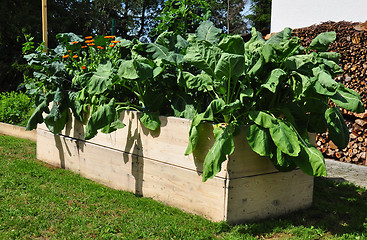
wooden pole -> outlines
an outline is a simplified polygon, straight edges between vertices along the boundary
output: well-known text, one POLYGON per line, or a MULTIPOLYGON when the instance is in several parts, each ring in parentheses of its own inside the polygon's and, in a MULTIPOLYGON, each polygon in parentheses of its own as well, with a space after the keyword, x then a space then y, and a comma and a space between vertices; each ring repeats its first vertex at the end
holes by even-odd
POLYGON ((47 28, 47 0, 42 0, 42 35, 44 44, 46 48, 48 47, 48 43, 47 28))

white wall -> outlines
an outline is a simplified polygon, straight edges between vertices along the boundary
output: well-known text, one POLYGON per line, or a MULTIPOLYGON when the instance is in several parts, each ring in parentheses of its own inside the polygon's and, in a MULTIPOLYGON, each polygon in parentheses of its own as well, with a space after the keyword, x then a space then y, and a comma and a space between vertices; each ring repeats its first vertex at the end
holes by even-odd
POLYGON ((364 22, 367 20, 367 0, 272 0, 271 32, 277 32, 282 31, 285 27, 289 27, 293 29, 305 27, 328 21, 332 21, 336 22, 339 21, 364 22))

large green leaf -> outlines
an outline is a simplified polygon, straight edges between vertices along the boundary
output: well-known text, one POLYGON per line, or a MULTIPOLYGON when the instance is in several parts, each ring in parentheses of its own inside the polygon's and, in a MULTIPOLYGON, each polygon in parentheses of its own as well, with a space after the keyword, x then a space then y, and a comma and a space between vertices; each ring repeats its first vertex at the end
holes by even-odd
POLYGON ((214 24, 210 21, 203 21, 197 29, 197 37, 198 39, 207 41, 211 43, 218 43, 220 38, 220 36, 222 31, 214 26, 214 24))
POLYGON ((276 126, 274 125, 278 125, 278 122, 276 118, 269 114, 265 112, 261 111, 256 111, 254 110, 249 112, 249 119, 255 122, 256 124, 265 128, 270 128, 276 126))
POLYGON ((282 172, 286 172, 294 170, 297 166, 293 160, 293 157, 288 156, 290 155, 285 154, 278 148, 270 155, 270 159, 273 164, 275 168, 282 172))
POLYGON ((112 84, 110 77, 112 73, 112 66, 111 62, 107 61, 109 62, 102 63, 99 65, 96 71, 89 80, 86 87, 87 92, 92 95, 99 94, 100 94, 106 91, 112 84))
POLYGON ((158 59, 160 58, 164 59, 168 58, 169 54, 169 50, 165 47, 159 44, 155 43, 141 43, 139 47, 140 47, 154 59, 158 59))
MULTIPOLYGON (((101 132, 107 134, 108 134, 117 130, 117 129, 121 129, 125 127, 126 126, 123 122, 118 119, 116 120, 103 128, 102 128, 101 132)), ((117 117, 117 114, 116 115, 117 117)))
POLYGON ((282 31, 270 37, 268 41, 266 41, 266 44, 279 44, 284 41, 290 38, 292 33, 292 29, 287 27, 282 31))
POLYGON ((195 116, 192 121, 191 124, 189 132, 189 143, 186 149, 185 154, 185 155, 189 155, 190 154, 195 150, 198 140, 199 135, 198 128, 200 124, 204 121, 214 121, 214 115, 218 113, 222 110, 225 105, 225 102, 221 99, 215 99, 210 103, 205 112, 195 115, 195 116))
POLYGON ((154 130, 152 131, 159 129, 161 123, 159 119, 159 115, 156 113, 147 112, 143 112, 139 119, 142 124, 147 128, 150 130, 154 130))
POLYGON ((174 112, 174 116, 177 117, 189 119, 193 119, 195 115, 196 112, 195 103, 193 99, 190 95, 184 93, 178 94, 180 93, 176 93, 173 97, 173 102, 172 100, 171 106, 174 112))
POLYGON ((265 83, 261 85, 262 87, 267 89, 273 93, 275 93, 278 85, 279 85, 281 78, 283 78, 287 76, 286 72, 283 70, 278 68, 273 70, 272 69, 271 75, 270 73, 269 77, 265 83))
POLYGON ((317 74, 318 81, 315 84, 315 88, 318 93, 328 96, 333 96, 336 92, 338 87, 338 83, 327 73, 324 71, 322 71, 317 74), (319 87, 318 83, 320 84, 323 89, 324 90, 320 90, 320 85, 319 87))
POLYGON ((343 117, 338 108, 336 107, 332 107, 334 108, 329 108, 325 113, 325 119, 326 119, 329 132, 329 136, 332 141, 341 149, 345 148, 348 145, 349 141, 349 132, 343 117))
POLYGON ((26 130, 29 131, 37 128, 37 124, 40 123, 42 123, 44 120, 43 115, 44 111, 45 113, 49 113, 49 107, 48 109, 49 102, 52 100, 50 99, 51 95, 49 94, 47 95, 46 95, 42 102, 36 107, 29 119, 26 126, 26 130))
POLYGON ((231 54, 227 53, 223 53, 217 64, 215 68, 215 74, 218 79, 221 80, 224 78, 228 80, 234 76, 239 76, 242 74, 244 67, 244 60, 245 60, 243 55, 231 54))
POLYGON ((314 69, 314 59, 316 55, 316 53, 310 53, 312 54, 304 55, 297 55, 288 57, 285 62, 285 67, 289 70, 298 72, 307 76, 311 76, 313 72, 312 71, 313 67, 314 69))
POLYGON ((197 75, 193 75, 193 74, 189 72, 183 71, 182 75, 184 80, 185 80, 186 86, 189 89, 191 89, 199 91, 209 91, 213 89, 213 80, 211 76, 205 73, 202 73, 197 75))
POLYGON ((314 49, 318 51, 327 51, 328 48, 331 43, 335 41, 336 37, 336 32, 332 31, 334 32, 327 32, 319 34, 318 36, 313 39, 309 46, 310 49, 314 49))
POLYGON ((324 160, 324 158, 321 152, 317 150, 317 148, 308 143, 304 142, 304 140, 300 140, 301 144, 300 143, 301 149, 300 154, 296 157, 293 158, 293 160, 302 171, 307 174, 313 176, 326 176, 326 168, 324 160))
POLYGON ((246 133, 246 137, 248 141, 249 145, 250 145, 254 152, 258 153, 261 156, 269 156, 273 150, 274 148, 274 144, 272 140, 268 129, 259 126, 255 124, 252 124, 251 126, 247 128, 246 133))
POLYGON ((191 64, 200 69, 204 71, 208 74, 213 77, 217 77, 216 76, 214 72, 216 66, 223 53, 223 52, 220 48, 213 46, 210 44, 204 41, 199 41, 187 48, 186 56, 185 54, 184 59, 184 61, 191 64))
POLYGON ((203 169, 202 180, 204 183, 207 179, 212 178, 221 171, 221 167, 222 163, 226 160, 226 156, 232 154, 234 150, 233 132, 233 128, 229 125, 225 128, 217 127, 213 130, 215 141, 212 147, 209 151, 206 156, 203 165, 203 169))
POLYGON ((50 112, 44 119, 45 124, 52 133, 57 134, 61 132, 61 131, 64 127, 67 121, 68 114, 67 110, 69 105, 68 103, 69 97, 67 93, 63 90, 59 88, 55 91, 53 102, 53 105, 50 112))
POLYGON ((225 52, 235 54, 244 55, 245 52, 244 47, 244 43, 243 38, 239 35, 226 35, 221 41, 218 45, 218 47, 222 49, 225 52))
POLYGON ((108 125, 115 121, 116 110, 115 107, 115 100, 113 97, 108 104, 105 104, 101 106, 94 112, 92 114, 88 120, 87 125, 86 123, 85 138, 87 140, 93 138, 97 133, 99 129, 103 128, 108 125))
POLYGON ((299 152, 300 152, 300 148, 297 136, 295 132, 286 124, 282 121, 280 120, 279 119, 278 124, 274 124, 269 130, 271 137, 273 140, 276 146, 284 153, 290 156, 298 156, 299 152))
POLYGON ((143 81, 152 77, 153 75, 153 68, 148 64, 141 62, 137 60, 123 60, 120 65, 119 69, 118 70, 118 75, 123 78, 133 80, 138 79, 141 81, 143 81))
POLYGON ((140 78, 136 70, 135 63, 134 65, 134 60, 123 60, 120 65, 120 66, 118 70, 118 75, 123 78, 132 80, 140 78))
POLYGON ((343 84, 339 84, 339 86, 335 95, 331 96, 330 98, 334 103, 338 105, 338 106, 350 111, 355 112, 361 113, 364 112, 364 107, 362 101, 361 103, 361 98, 359 94, 352 90, 345 87, 344 86, 343 84))

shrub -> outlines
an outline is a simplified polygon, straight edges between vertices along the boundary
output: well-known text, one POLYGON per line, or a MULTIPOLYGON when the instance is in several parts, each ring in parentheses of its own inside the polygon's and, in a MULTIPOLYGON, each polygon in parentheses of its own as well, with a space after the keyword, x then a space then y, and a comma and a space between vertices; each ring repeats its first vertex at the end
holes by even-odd
POLYGON ((0 121, 11 124, 15 124, 25 126, 33 110, 33 104, 34 104, 33 100, 29 98, 26 94, 20 92, 16 92, 12 91, 13 92, 5 92, 0 94, 0 121))

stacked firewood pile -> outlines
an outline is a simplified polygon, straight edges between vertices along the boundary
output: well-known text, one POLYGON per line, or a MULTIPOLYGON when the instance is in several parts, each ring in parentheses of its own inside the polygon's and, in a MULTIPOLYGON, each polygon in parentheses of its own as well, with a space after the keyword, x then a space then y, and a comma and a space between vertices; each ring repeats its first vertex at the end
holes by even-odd
MULTIPOLYGON (((342 22, 327 22, 322 24, 300 29, 293 30, 293 34, 301 38, 302 45, 308 46, 312 40, 320 33, 330 31, 335 31, 337 35, 336 41, 330 46, 329 51, 341 53, 339 65, 344 69, 344 73, 336 78, 335 80, 342 83, 347 87, 356 91, 360 94, 365 107, 367 107, 367 22, 362 24, 346 22, 342 22)), ((350 141, 348 145, 345 149, 338 149, 333 142, 328 139, 328 133, 324 134, 318 135, 316 140, 317 148, 323 153, 325 157, 345 162, 349 162, 362 165, 367 165, 366 157, 367 143, 367 112, 360 114, 355 114, 341 109, 350 132, 350 141)))

